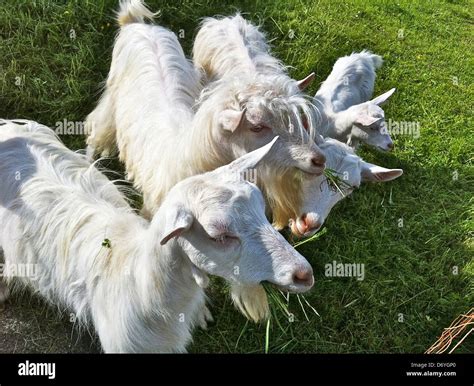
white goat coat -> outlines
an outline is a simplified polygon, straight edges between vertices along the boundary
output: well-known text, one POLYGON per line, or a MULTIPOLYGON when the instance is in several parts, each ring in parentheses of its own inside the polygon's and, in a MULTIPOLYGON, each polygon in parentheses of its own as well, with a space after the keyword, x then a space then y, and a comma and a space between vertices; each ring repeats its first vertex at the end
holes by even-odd
POLYGON ((351 55, 339 58, 333 66, 333 70, 317 92, 315 98, 319 101, 326 101, 335 113, 346 109, 351 106, 367 101, 371 98, 373 94, 376 75, 376 71, 382 64, 382 59, 379 55, 375 55, 365 50, 359 53, 352 53, 351 55))
POLYGON ((247 21, 239 14, 232 17, 226 17, 221 19, 205 18, 196 37, 193 49, 193 59, 196 66, 203 69, 210 80, 220 79, 226 76, 235 76, 251 72, 255 73, 287 75, 286 67, 277 59, 270 54, 270 50, 265 35, 258 27, 247 21))
POLYGON ((92 134, 88 142, 98 146, 97 150, 106 154, 112 152, 116 143, 120 152, 120 159, 124 162, 128 176, 144 194, 144 207, 149 214, 155 211, 169 189, 182 179, 201 172, 199 162, 192 162, 190 154, 181 154, 193 147, 201 146, 205 150, 205 143, 196 143, 190 127, 194 113, 192 109, 201 89, 199 75, 185 57, 175 35, 165 28, 138 23, 134 23, 122 27, 114 47, 112 63, 105 91, 97 107, 88 117, 86 123, 92 134))
POLYGON ((0 180, 4 182, 0 189, 0 247, 4 252, 7 273, 20 264, 35 264, 36 277, 15 278, 18 283, 32 288, 51 302, 72 311, 80 324, 93 322, 105 352, 183 352, 191 337, 190 331, 205 301, 203 290, 196 283, 191 274, 191 264, 172 240, 164 246, 156 246, 162 231, 158 219, 165 215, 159 211, 154 221, 150 223, 134 213, 116 186, 78 154, 72 152, 59 142, 51 130, 33 122, 24 121, 25 125, 19 125, 0 120, 0 180), (110 240, 110 248, 102 245, 105 239, 110 240))

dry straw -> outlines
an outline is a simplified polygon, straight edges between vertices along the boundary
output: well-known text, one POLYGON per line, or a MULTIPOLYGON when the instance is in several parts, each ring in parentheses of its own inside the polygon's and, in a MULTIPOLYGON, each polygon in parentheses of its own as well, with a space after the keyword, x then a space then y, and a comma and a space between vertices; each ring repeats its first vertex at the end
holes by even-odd
POLYGON ((429 354, 438 354, 445 353, 451 346, 456 338, 461 337, 451 350, 447 353, 452 354, 461 344, 472 332, 474 330, 474 326, 467 330, 467 327, 474 324, 474 308, 471 308, 467 314, 462 314, 457 317, 451 324, 448 328, 445 328, 439 339, 424 353, 429 354))

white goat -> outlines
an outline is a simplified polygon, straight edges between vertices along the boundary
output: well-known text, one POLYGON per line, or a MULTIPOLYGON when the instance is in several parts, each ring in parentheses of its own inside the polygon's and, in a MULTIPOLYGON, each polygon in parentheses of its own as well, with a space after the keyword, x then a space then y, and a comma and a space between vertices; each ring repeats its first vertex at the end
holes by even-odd
MULTIPOLYGON (((228 89, 238 97, 244 92, 250 95, 263 95, 259 82, 265 82, 269 84, 268 91, 273 94, 277 89, 283 100, 291 101, 295 97, 302 98, 301 91, 305 89, 314 78, 314 73, 298 82, 290 78, 284 65, 271 54, 264 33, 238 14, 231 17, 204 19, 195 39, 193 50, 193 57, 195 65, 205 73, 209 82, 232 83, 236 84, 235 90, 228 89), (281 89, 281 84, 292 85, 281 89), (248 83, 242 82, 243 78, 248 83)), ((277 181, 277 185, 273 182, 274 187, 269 189, 269 182, 265 181, 264 190, 276 190, 278 185, 285 186, 284 194, 278 196, 287 198, 293 197, 294 203, 284 203, 276 206, 282 208, 301 207, 301 203, 305 198, 301 183, 311 180, 311 175, 294 182, 294 174, 281 172, 269 174, 269 181, 277 181)), ((311 137, 315 139, 315 143, 319 143, 320 139, 312 124, 314 116, 313 106, 303 109, 295 110, 296 124, 307 129, 311 137)), ((273 210, 274 225, 280 228, 287 226, 290 218, 304 218, 305 214, 298 210, 299 215, 294 216, 295 210, 280 210, 273 210)), ((257 291, 238 290, 240 299, 247 299, 252 309, 259 310, 262 297, 257 291)), ((246 114, 246 118, 254 116, 256 121, 260 113, 257 109, 253 114, 246 114)), ((272 106, 273 100, 266 103, 260 103, 261 106, 272 106)), ((209 93, 202 96, 212 98, 213 89, 209 93)), ((274 104, 273 111, 278 111, 282 108, 274 104)), ((260 126, 268 128, 270 124, 266 123, 260 126)), ((307 227, 312 226, 307 222, 307 227)), ((268 115, 271 117, 271 109, 268 115)))
POLYGON ((301 113, 311 117, 314 111, 304 96, 298 92, 298 85, 285 75, 263 76, 252 74, 216 82, 202 93, 195 112, 192 105, 199 85, 198 74, 186 59, 175 35, 163 27, 141 23, 144 18, 153 16, 140 1, 122 2, 118 18, 122 25, 114 47, 112 62, 105 92, 96 109, 88 116, 86 124, 91 133, 88 139, 89 154, 96 152, 109 153, 117 142, 120 158, 125 164, 129 178, 133 179, 136 187, 143 192, 145 215, 151 216, 159 206, 167 192, 179 181, 189 176, 214 169, 269 142, 277 133, 281 139, 277 145, 279 151, 273 152, 258 171, 258 182, 269 204, 275 225, 281 228, 286 226, 289 218, 298 215, 302 198, 300 192, 302 176, 320 175, 324 168, 324 156, 301 125, 301 113))
POLYGON ((345 142, 352 147, 357 147, 361 141, 382 150, 387 151, 393 149, 393 143, 385 123, 384 112, 380 107, 394 92, 395 88, 369 101, 373 93, 375 78, 375 70, 381 66, 383 58, 367 51, 361 51, 338 59, 334 65, 333 69, 314 97, 314 103, 320 110, 322 120, 318 128, 321 134, 345 142))
POLYGON ((330 180, 325 176, 315 177, 313 181, 309 180, 304 182, 304 188, 303 215, 295 220, 291 220, 290 227, 294 235, 301 237, 307 237, 317 232, 323 224, 333 206, 338 202, 352 193, 354 189, 358 188, 363 181, 382 182, 390 181, 402 175, 403 169, 388 169, 366 162, 360 157, 356 155, 351 147, 337 140, 327 137, 321 147, 326 156, 328 169, 331 169, 336 172, 339 182, 330 180))
POLYGON ((81 323, 93 323, 105 352, 183 352, 191 339, 191 329, 197 323, 205 300, 202 286, 207 282, 207 274, 219 276, 242 288, 257 288, 262 281, 267 281, 286 291, 306 292, 313 284, 312 268, 271 225, 265 217, 263 197, 256 186, 238 177, 249 168, 254 168, 270 149, 275 141, 214 171, 183 180, 172 189, 150 223, 134 213, 114 184, 79 155, 67 149, 57 138, 52 130, 33 122, 14 123, 10 121, 0 121, 0 178, 3 182, 0 188, 0 245, 4 252, 6 278, 32 288, 54 304, 72 310, 81 323), (33 275, 14 277, 20 265, 34 266, 33 275))
MULTIPOLYGON (((288 76, 287 69, 279 60, 272 56, 264 33, 256 26, 244 19, 239 13, 234 16, 221 18, 205 18, 202 23, 195 39, 193 50, 193 58, 196 66, 205 73, 209 81, 229 81, 235 78, 244 77, 248 74, 253 74, 263 79, 272 79, 277 78, 295 86, 288 88, 286 95, 290 99, 296 95, 301 95, 301 91, 314 79, 314 73, 299 82, 294 81, 288 76)), ((292 218, 290 211, 278 211, 274 216, 274 224, 280 228, 287 225, 290 218, 292 218)), ((287 191, 287 196, 299 197, 301 191, 296 183, 286 185, 293 186, 292 191, 287 191)), ((311 127, 306 128, 318 144, 322 139, 311 127)), ((275 177, 288 179, 282 172, 275 177)), ((302 125, 307 126, 307 121, 303 120, 302 125)), ((279 87, 276 82, 274 88, 279 87)), ((305 114, 301 116, 308 118, 305 114)), ((300 197, 297 202, 301 202, 300 197)))

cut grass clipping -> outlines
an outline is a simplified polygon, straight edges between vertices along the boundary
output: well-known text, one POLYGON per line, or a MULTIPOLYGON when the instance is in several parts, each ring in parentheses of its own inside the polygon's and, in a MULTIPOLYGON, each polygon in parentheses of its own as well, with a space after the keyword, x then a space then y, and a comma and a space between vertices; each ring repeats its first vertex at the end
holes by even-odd
POLYGON ((349 188, 352 187, 338 175, 340 174, 340 173, 332 169, 327 168, 324 170, 324 174, 326 178, 327 183, 332 190, 335 191, 339 191, 342 195, 344 198, 346 195, 342 189, 341 189, 340 185, 343 185, 349 188))
MULTIPOLYGON (((271 284, 267 283, 262 284, 266 292, 268 299, 270 311, 270 314, 266 324, 265 343, 264 353, 270 353, 270 343, 271 325, 273 321, 280 330, 283 335, 288 335, 292 338, 284 344, 280 349, 280 352, 284 350, 286 346, 292 342, 294 338, 292 328, 292 323, 296 320, 296 316, 290 311, 290 298, 296 298, 306 320, 310 321, 311 312, 320 317, 320 316, 316 309, 311 305, 303 294, 297 294, 291 295, 276 288, 271 284)), ((292 245, 296 248, 301 245, 318 239, 326 233, 326 228, 322 231, 305 240, 292 245)))

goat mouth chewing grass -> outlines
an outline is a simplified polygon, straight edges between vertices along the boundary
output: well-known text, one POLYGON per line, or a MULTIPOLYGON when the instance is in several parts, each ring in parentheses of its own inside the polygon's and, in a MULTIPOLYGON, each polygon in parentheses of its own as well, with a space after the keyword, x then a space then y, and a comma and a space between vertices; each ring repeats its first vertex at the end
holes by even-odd
POLYGON ((325 177, 327 182, 332 189, 332 190, 337 191, 344 197, 346 197, 346 195, 340 185, 347 188, 351 188, 351 186, 339 176, 341 174, 337 171, 329 168, 326 168, 324 172, 325 177))
POLYGON ((305 232, 301 232, 298 226, 297 221, 298 220, 290 219, 289 223, 289 227, 292 232, 293 236, 294 236, 299 239, 304 238, 311 237, 313 236, 321 229, 322 225, 319 227, 305 232))
MULTIPOLYGON (((291 328, 291 324, 295 319, 295 315, 289 310, 290 297, 290 293, 284 293, 282 290, 278 289, 271 283, 263 282, 262 285, 267 295, 270 311, 266 323, 265 344, 264 351, 267 355, 270 351, 271 326, 273 321, 278 327, 282 334, 286 335, 291 328), (284 326, 285 323, 290 325, 288 326, 284 326)), ((308 315, 311 312, 320 317, 320 316, 316 309, 308 302, 304 295, 295 293, 297 299, 305 318, 309 323, 310 319, 308 315)))
POLYGON ((320 176, 324 174, 326 169, 324 164, 323 166, 322 164, 317 171, 313 170, 312 171, 300 169, 304 176, 309 177, 316 177, 320 176))
POLYGON ((261 282, 260 284, 264 287, 268 294, 267 288, 271 288, 274 290, 287 293, 289 294, 293 294, 305 292, 309 290, 314 284, 314 279, 313 279, 310 284, 300 284, 294 283, 296 284, 282 285, 278 284, 268 281, 261 282))

